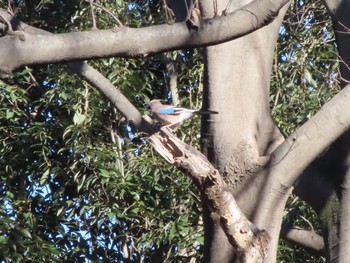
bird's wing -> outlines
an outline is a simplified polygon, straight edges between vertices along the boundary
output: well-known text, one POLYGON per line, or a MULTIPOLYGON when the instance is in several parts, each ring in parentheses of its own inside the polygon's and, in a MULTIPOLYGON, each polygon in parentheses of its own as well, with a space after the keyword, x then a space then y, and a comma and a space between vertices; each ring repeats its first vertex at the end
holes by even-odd
POLYGON ((188 109, 186 108, 174 107, 175 112, 178 113, 194 113, 198 111, 196 110, 188 109))
POLYGON ((166 107, 165 109, 165 107, 161 109, 157 112, 159 113, 157 114, 166 115, 178 114, 178 111, 177 113, 174 107, 166 107))

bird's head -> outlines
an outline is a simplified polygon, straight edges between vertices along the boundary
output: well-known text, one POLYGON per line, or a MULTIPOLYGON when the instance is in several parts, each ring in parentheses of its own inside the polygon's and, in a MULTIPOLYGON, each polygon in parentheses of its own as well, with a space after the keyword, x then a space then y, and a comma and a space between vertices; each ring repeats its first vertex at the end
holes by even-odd
POLYGON ((163 105, 160 101, 161 100, 155 99, 153 100, 151 100, 148 106, 149 106, 149 108, 151 111, 152 112, 158 111, 163 105))

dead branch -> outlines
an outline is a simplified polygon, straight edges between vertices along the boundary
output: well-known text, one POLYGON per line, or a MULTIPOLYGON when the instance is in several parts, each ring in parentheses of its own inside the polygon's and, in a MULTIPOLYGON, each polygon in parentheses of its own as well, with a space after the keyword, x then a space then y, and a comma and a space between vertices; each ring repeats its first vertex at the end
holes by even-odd
POLYGON ((258 229, 247 219, 239 208, 234 198, 219 173, 211 164, 200 151, 191 146, 184 143, 173 134, 170 129, 165 127, 158 132, 150 136, 148 140, 153 147, 160 153, 165 160, 174 165, 186 175, 190 177, 200 190, 211 212, 220 216, 221 225, 230 243, 244 254, 243 258, 245 262, 262 262, 267 253, 267 248, 270 240, 267 232, 258 229))

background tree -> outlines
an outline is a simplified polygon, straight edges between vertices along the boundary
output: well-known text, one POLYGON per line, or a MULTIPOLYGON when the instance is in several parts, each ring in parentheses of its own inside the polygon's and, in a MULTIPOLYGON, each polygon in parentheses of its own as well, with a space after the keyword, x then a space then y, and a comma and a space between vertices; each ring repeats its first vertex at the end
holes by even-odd
POLYGON ((316 258, 296 248, 292 251, 283 244, 278 255, 281 262, 315 262, 323 249, 323 243, 316 231, 325 236, 327 261, 347 260, 347 232, 347 139, 345 131, 350 126, 349 113, 343 110, 350 104, 347 87, 319 111, 322 105, 338 92, 340 75, 344 88, 348 79, 347 31, 349 27, 346 2, 326 3, 335 28, 341 64, 339 75, 332 26, 322 2, 292 2, 282 25, 282 20, 288 7, 287 3, 253 2, 246 7, 244 2, 210 1, 187 2, 121 1, 10 1, 1 5, 1 25, 0 70, 5 78, 1 83, 1 206, 2 260, 7 261, 127 261, 135 262, 194 261, 203 255, 203 262, 249 261, 251 242, 265 248, 260 238, 267 236, 256 229, 266 229, 269 236, 268 262, 275 261, 279 232, 282 225, 282 236, 311 250, 316 258), (155 130, 140 114, 148 114, 145 105, 153 98, 161 98, 194 108, 202 106, 219 111, 218 115, 203 119, 200 134, 198 119, 190 120, 174 133, 185 142, 201 148, 213 167, 193 149, 183 156, 175 151, 161 151, 167 144, 156 140, 165 137, 183 152, 190 149, 164 130, 149 139, 158 151, 175 164, 168 166, 147 144, 143 133, 155 130), (232 224, 232 207, 236 202, 253 225, 243 218, 232 224), (293 194, 288 207, 283 211, 292 188, 318 213, 319 217, 293 194), (88 59, 90 64, 74 62, 67 65, 74 75, 63 65, 50 63, 88 59), (242 242, 248 235, 248 246, 242 254, 242 242), (312 231, 296 230, 291 222, 312 231), (243 222, 244 227, 235 233, 231 231, 243 222), (196 20, 196 9, 201 11, 201 20, 196 20), (134 59, 149 53, 155 54, 146 58, 134 59), (196 175, 191 164, 199 164, 196 175), (284 143, 280 128, 288 138, 284 143), (188 174, 186 178, 174 166, 188 174), (273 52, 279 35, 277 51, 273 52), (282 224, 283 212, 287 221, 282 224))

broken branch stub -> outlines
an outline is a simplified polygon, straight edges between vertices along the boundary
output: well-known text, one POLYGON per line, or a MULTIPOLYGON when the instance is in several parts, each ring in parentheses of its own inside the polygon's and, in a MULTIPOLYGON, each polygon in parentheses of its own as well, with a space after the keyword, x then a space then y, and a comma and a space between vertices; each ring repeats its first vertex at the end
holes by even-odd
POLYGON ((270 239, 266 231, 257 229, 245 216, 239 208, 231 192, 222 178, 219 172, 212 165, 202 153, 193 147, 185 143, 175 136, 169 128, 163 127, 157 132, 148 137, 148 140, 154 148, 165 160, 174 165, 192 179, 199 189, 208 206, 212 213, 219 215, 221 226, 232 246, 242 251, 242 262, 263 262, 267 253, 267 249, 270 239))

